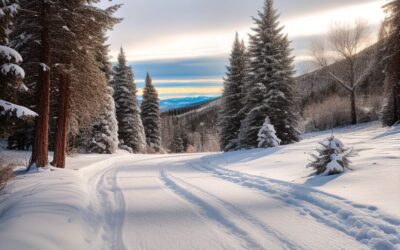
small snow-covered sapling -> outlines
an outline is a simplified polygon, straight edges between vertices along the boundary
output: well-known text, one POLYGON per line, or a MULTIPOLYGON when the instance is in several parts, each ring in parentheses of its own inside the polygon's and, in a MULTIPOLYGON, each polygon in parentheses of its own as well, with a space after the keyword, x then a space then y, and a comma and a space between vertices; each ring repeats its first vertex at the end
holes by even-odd
POLYGON ((310 163, 306 166, 314 169, 316 175, 322 174, 325 175, 333 175, 343 173, 346 169, 351 170, 350 166, 349 166, 351 162, 348 158, 355 156, 354 148, 348 148, 338 139, 332 135, 332 136, 320 142, 319 141, 320 147, 315 150, 319 153, 310 155, 315 159, 310 163))

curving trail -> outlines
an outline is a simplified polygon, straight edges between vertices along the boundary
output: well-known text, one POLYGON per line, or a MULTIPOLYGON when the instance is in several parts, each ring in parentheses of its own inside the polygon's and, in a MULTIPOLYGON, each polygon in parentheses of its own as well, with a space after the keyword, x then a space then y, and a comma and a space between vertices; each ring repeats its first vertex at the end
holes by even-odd
POLYGON ((93 226, 93 233, 97 235, 99 248, 120 250, 135 249, 321 249, 321 245, 326 249, 397 249, 400 245, 400 232, 399 221, 380 215, 375 207, 358 205, 347 200, 299 185, 246 174, 218 167, 199 155, 129 156, 117 159, 108 165, 106 160, 103 166, 85 170, 88 183, 94 196, 90 206, 102 220, 100 224, 93 226))

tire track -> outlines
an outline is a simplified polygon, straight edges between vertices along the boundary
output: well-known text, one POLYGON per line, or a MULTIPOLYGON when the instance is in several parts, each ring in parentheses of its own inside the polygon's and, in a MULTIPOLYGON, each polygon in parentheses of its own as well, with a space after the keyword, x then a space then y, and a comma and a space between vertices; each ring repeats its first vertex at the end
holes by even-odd
POLYGON ((125 202, 123 194, 118 185, 117 180, 117 175, 119 170, 123 169, 123 167, 114 167, 109 170, 105 171, 101 176, 96 186, 97 193, 97 197, 99 201, 101 209, 101 214, 103 219, 102 234, 101 238, 109 244, 110 249, 115 250, 125 250, 127 249, 123 242, 122 231, 124 221, 125 207, 125 202))
POLYGON ((223 216, 216 208, 199 197, 188 191, 180 186, 170 178, 166 174, 163 168, 160 171, 160 179, 168 189, 169 189, 192 204, 200 208, 208 218, 216 222, 220 225, 225 228, 233 234, 244 242, 247 249, 265 249, 256 242, 250 235, 228 219, 223 216))
POLYGON ((168 174, 171 178, 187 187, 194 189, 211 198, 220 204, 226 209, 238 217, 245 220, 260 230, 267 235, 272 236, 279 241, 282 245, 283 249, 304 249, 303 247, 287 239, 287 237, 263 222, 262 222, 253 216, 243 210, 232 204, 223 200, 215 195, 197 186, 191 184, 183 180, 182 179, 171 174, 168 174))
POLYGON ((342 198, 327 194, 314 189, 298 185, 257 176, 250 175, 212 165, 204 160, 201 161, 189 163, 195 169, 208 172, 219 178, 241 186, 258 190, 268 194, 268 196, 282 201, 298 210, 301 215, 309 216, 318 222, 342 232, 348 235, 363 244, 373 249, 400 249, 400 221, 395 219, 380 215, 375 207, 355 204, 342 198))

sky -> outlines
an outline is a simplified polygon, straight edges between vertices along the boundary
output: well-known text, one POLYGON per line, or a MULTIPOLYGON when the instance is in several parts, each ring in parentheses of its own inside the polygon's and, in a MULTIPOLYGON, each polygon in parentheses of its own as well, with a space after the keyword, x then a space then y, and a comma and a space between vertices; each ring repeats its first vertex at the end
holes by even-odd
MULTIPOLYGON (((257 16, 257 11, 262 9, 264 0, 112 0, 103 0, 99 5, 104 8, 112 4, 124 4, 115 16, 125 19, 109 33, 109 42, 111 46, 110 54, 115 62, 120 47, 123 46, 128 59, 134 70, 136 82, 140 90, 147 71, 151 73, 161 98, 169 98, 191 96, 217 96, 221 94, 223 77, 234 37, 236 31, 246 41, 253 25, 252 16, 257 16)), ((292 42, 291 46, 295 57, 295 67, 299 75, 303 70, 303 62, 309 60, 309 49, 312 39, 316 37, 323 37, 333 24, 353 22, 358 19, 366 19, 371 27, 371 37, 376 36, 376 31, 385 16, 381 7, 387 0, 275 0, 275 7, 281 15, 281 23, 292 42)))

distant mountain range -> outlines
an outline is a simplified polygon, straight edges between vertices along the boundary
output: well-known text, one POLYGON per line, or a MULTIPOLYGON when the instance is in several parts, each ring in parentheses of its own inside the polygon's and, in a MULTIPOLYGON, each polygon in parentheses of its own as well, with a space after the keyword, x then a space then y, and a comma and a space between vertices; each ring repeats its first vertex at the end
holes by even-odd
MULTIPOLYGON (((216 99, 218 97, 202 96, 195 96, 193 97, 186 97, 178 98, 164 99, 160 100, 160 111, 163 112, 174 109, 185 108, 183 107, 188 107, 202 103, 216 99)), ((141 103, 142 99, 143 98, 139 97, 138 98, 139 103, 141 103)))
POLYGON ((161 111, 167 111, 173 109, 181 108, 190 106, 216 99, 216 97, 204 96, 198 96, 196 97, 189 97, 177 98, 160 100, 160 107, 161 111))

